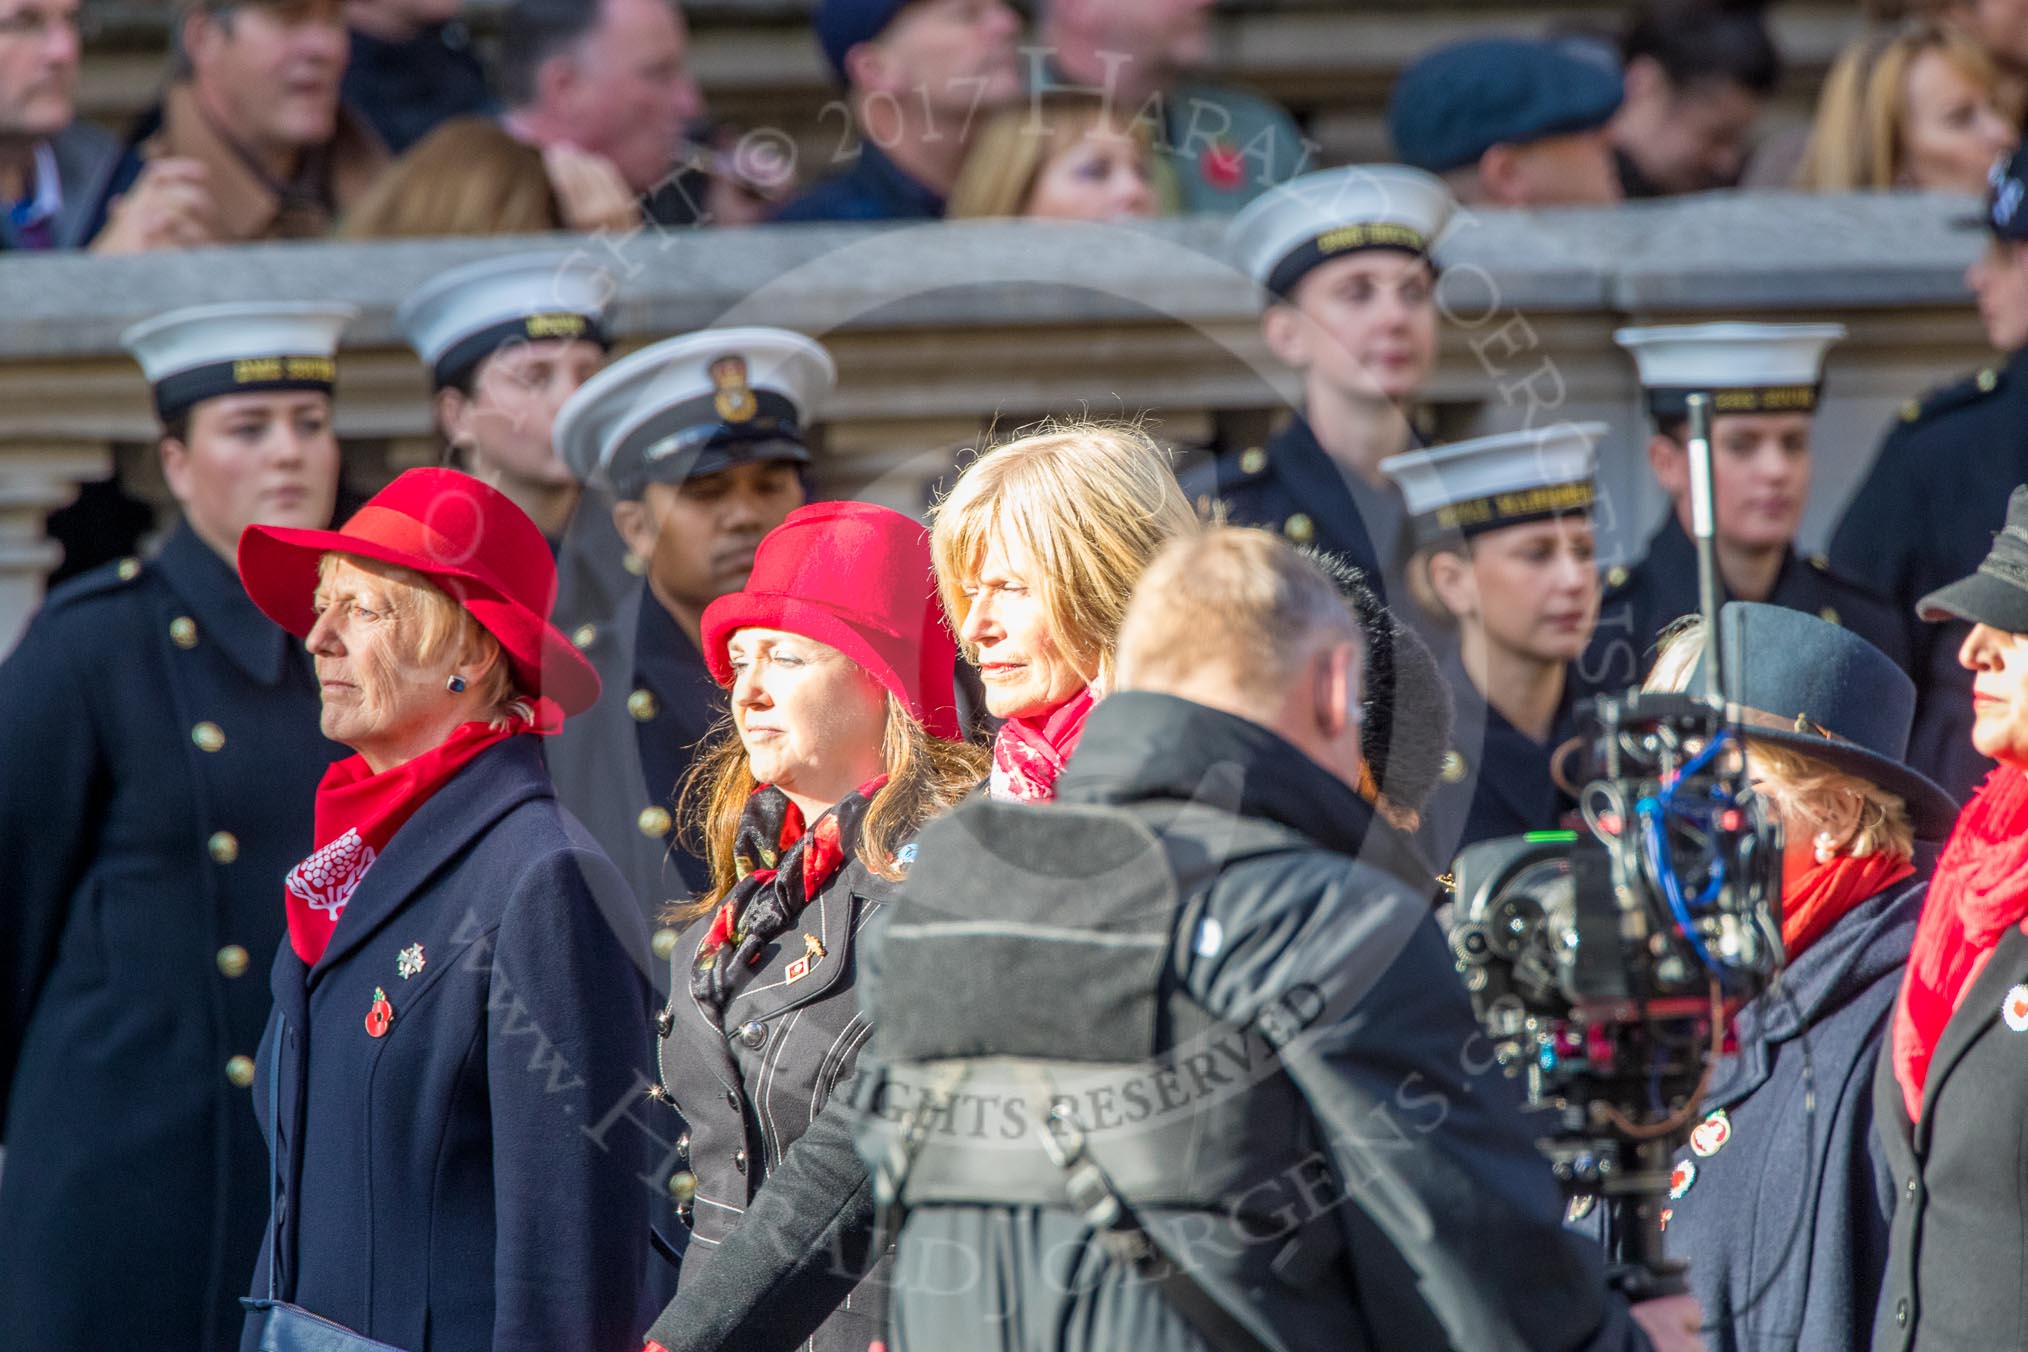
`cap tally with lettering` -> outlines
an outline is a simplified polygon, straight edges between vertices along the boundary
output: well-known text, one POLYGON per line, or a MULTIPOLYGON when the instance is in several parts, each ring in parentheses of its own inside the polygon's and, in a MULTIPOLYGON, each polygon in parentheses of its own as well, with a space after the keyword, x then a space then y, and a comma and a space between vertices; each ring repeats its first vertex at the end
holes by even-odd
POLYGON ((181 309, 132 325, 121 334, 121 344, 138 362, 151 385, 157 414, 166 422, 206 400, 232 394, 298 391, 332 392, 336 382, 335 356, 341 333, 358 312, 354 307, 319 303, 256 302, 215 304, 181 309))
POLYGON ((547 340, 585 340, 607 349, 606 314, 615 283, 609 272, 569 253, 543 253, 482 260, 443 273, 407 299, 395 313, 395 327, 430 368, 437 389, 460 385, 485 358, 511 343, 547 340))
POLYGON ((1490 531, 1571 514, 1589 513, 1595 501, 1596 444, 1609 430, 1603 422, 1587 422, 1492 435, 1394 456, 1382 461, 1379 469, 1401 488, 1417 546, 1458 540, 1490 531))
POLYGON ((1652 417, 1661 422, 1686 417, 1691 393, 1710 394, 1713 415, 1815 412, 1826 350, 1848 334, 1841 324, 1782 324, 1725 322, 1702 324, 1619 329, 1614 340, 1634 356, 1652 417))
POLYGON ((1226 231, 1229 249, 1249 276, 1274 296, 1287 296, 1300 279, 1320 264, 1361 249, 1388 248, 1428 257, 1456 209, 1455 199, 1441 178, 1396 164, 1350 166, 1303 175, 1262 195, 1235 217, 1226 231))

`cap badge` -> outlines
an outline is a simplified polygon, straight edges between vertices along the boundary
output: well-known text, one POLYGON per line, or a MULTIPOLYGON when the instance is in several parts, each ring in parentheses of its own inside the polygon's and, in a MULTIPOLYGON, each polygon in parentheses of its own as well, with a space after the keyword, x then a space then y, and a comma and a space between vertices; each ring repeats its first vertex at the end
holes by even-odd
POLYGON ((748 382, 748 370, 745 358, 736 354, 719 357, 710 364, 709 372, 717 391, 714 398, 714 407, 724 421, 743 424, 755 416, 758 406, 748 382))

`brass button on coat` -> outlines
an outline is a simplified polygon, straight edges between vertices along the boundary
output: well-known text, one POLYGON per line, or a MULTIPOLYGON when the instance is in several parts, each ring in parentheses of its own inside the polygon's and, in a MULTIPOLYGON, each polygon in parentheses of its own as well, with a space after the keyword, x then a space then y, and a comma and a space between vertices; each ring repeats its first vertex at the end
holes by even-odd
POLYGON ((212 834, 207 840, 207 851, 212 860, 218 864, 225 865, 235 862, 239 855, 239 843, 233 833, 221 830, 212 834))
POLYGON ((175 645, 186 650, 196 648, 198 641, 198 631, 194 620, 187 616, 179 616, 171 621, 169 628, 170 638, 175 645))
POLYGON ((748 1152, 743 1148, 734 1153, 733 1164, 736 1171, 742 1174, 746 1173, 748 1161, 748 1152))
POLYGON ((227 978, 238 978, 244 975, 250 964, 250 954, 246 948, 237 944, 230 944, 220 949, 215 957, 219 969, 227 978))
POLYGON ((673 821, 669 812, 664 808, 657 806, 651 806, 642 810, 637 818, 637 826, 643 835, 653 838, 657 838, 667 835, 672 828, 673 821))
POLYGON ((1314 539, 1315 533, 1314 521, 1305 513, 1296 513, 1285 521, 1283 531, 1287 538, 1297 544, 1308 544, 1314 539))
POLYGON ((132 556, 120 560, 116 569, 117 577, 123 581, 130 581, 138 575, 141 567, 140 561, 132 556))
POLYGON ((227 739, 218 724, 208 721, 203 721, 195 725, 191 731, 191 739, 199 749, 208 753, 221 751, 227 739))
POLYGON ((694 1173, 687 1170, 674 1173, 668 1181, 668 1191, 680 1203, 689 1203, 695 1195, 697 1179, 694 1173))
POLYGON ((593 624, 587 623, 578 627, 571 635, 571 641, 574 646, 582 650, 589 647, 595 640, 597 636, 597 627, 593 624))
POLYGON ((1268 461, 1267 453, 1261 447, 1250 447, 1242 453, 1239 464, 1242 472, 1249 475, 1257 474, 1266 468, 1268 461))
POLYGON ((657 959, 665 961, 672 957, 679 937, 677 929, 664 927, 656 930, 651 939, 651 948, 657 959))
POLYGON ((636 689, 629 696, 626 703, 629 714, 638 722, 648 722, 655 718, 659 711, 659 705, 653 693, 646 689, 636 689))
POLYGON ((235 1055, 227 1061, 226 1070, 227 1078, 232 1085, 240 1089, 250 1088, 254 1082, 255 1068, 253 1060, 245 1055, 235 1055))

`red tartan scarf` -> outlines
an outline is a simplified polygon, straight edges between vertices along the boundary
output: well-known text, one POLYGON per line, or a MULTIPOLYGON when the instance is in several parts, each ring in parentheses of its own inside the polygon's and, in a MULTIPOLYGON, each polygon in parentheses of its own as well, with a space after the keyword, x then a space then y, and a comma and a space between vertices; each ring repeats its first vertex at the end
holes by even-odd
POLYGON ((750 796, 736 832, 734 854, 739 878, 720 905, 693 961, 691 987, 693 995, 708 1008, 721 1012, 731 996, 735 977, 760 961, 764 947, 791 926, 856 850, 860 822, 887 778, 883 773, 861 784, 851 795, 820 816, 813 827, 806 825, 801 809, 778 787, 761 784, 750 796))
POLYGON ((2018 770, 2002 765, 1991 772, 1958 818, 1929 887, 1906 969, 1892 1031, 1894 1067, 1910 1122, 1918 1121, 1930 1060, 1944 1029, 2006 930, 2028 916, 2028 779, 2018 770))
POLYGON ((1096 699, 1089 687, 1068 701, 1045 714, 1008 718, 995 737, 988 791, 990 798, 1034 803, 1054 800, 1055 782, 1076 747, 1096 699))
POLYGON ((434 794, 485 749, 527 730, 546 736, 562 726, 562 708, 546 697, 537 700, 535 722, 510 719, 499 729, 478 721, 462 724, 438 747, 375 774, 359 754, 333 763, 319 783, 314 812, 313 852, 290 871, 285 880, 285 907, 290 943, 304 964, 313 965, 321 958, 358 884, 403 824, 434 794))

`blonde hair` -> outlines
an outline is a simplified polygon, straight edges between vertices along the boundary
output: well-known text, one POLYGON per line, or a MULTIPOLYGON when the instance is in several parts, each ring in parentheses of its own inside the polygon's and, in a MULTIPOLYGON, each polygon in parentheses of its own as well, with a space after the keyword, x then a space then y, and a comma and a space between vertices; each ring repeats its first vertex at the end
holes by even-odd
MULTIPOLYGON (((1746 739, 1748 759, 1760 791, 1770 799, 1786 828, 1808 831, 1832 825, 1840 819, 1835 806, 1840 799, 1857 799, 1859 809, 1855 831, 1844 853, 1859 859, 1879 852, 1902 857, 1912 857, 1915 833, 1905 800, 1899 795, 1792 746, 1754 737, 1749 733, 1746 739)), ((1654 692, 1684 693, 1707 645, 1702 617, 1689 615, 1671 624, 1661 635, 1658 656, 1641 689, 1654 692)))
POLYGON ((964 162, 948 200, 946 215, 950 219, 1019 217, 1026 214, 1037 183, 1046 166, 1094 130, 1124 133, 1132 138, 1152 167, 1154 151, 1149 126, 1140 120, 1116 121, 1111 101, 1096 94, 1078 91, 1057 91, 1036 96, 990 115, 972 136, 964 162))
POLYGON ((339 233, 348 238, 446 237, 554 232, 566 225, 540 150, 513 138, 492 118, 463 118, 443 124, 383 173, 343 220, 339 233))
MULTIPOLYGON (((886 698, 886 716, 881 752, 887 782, 877 791, 862 819, 854 856, 875 875, 893 881, 906 875, 894 856, 927 820, 955 805, 985 777, 989 765, 987 751, 970 743, 934 738, 891 691, 886 698)), ((664 923, 681 926, 716 907, 740 879, 735 849, 741 818, 756 787, 746 752, 730 716, 719 722, 682 782, 678 806, 686 844, 702 847, 711 871, 710 889, 694 900, 674 903, 664 912, 664 923)))
MULTIPOLYGON (((1916 18, 1891 26, 1852 42, 1838 57, 1825 81, 1796 181, 1798 189, 1817 192, 1848 192, 1897 188, 1906 157, 1902 127, 1907 108, 1907 77, 1915 62, 1926 53, 1940 53, 1999 106, 2004 102, 2000 76, 1989 54, 1958 27, 1933 18, 1916 18)), ((2014 109, 2001 109, 2010 121, 2019 121, 2014 109)))
POLYGON ((1348 643, 1363 649, 1363 634, 1344 595, 1323 568, 1272 533, 1257 528, 1215 526, 1166 542, 1141 577, 1119 635, 1118 674, 1121 687, 1179 693, 1197 679, 1211 673, 1247 706, 1268 719, 1280 708, 1288 681, 1323 644, 1348 643))
POLYGON ((403 659, 417 667, 431 668, 469 647, 479 651, 484 668, 474 692, 490 726, 499 729, 511 719, 534 720, 533 698, 517 689, 504 648, 472 615, 426 577, 413 569, 335 551, 323 554, 319 562, 319 591, 328 583, 334 567, 342 563, 381 581, 387 590, 387 621, 395 626, 394 652, 379 648, 365 658, 383 686, 414 679, 414 672, 402 670, 403 659))
POLYGON ((1168 454, 1137 426, 1080 422, 1042 425, 1038 431, 981 453, 962 473, 949 494, 933 510, 932 553, 940 597, 954 632, 961 636, 971 603, 967 591, 976 581, 989 541, 1018 544, 1033 562, 1037 575, 1025 579, 1038 595, 1052 641, 1091 686, 1111 687, 1116 643, 1136 583, 1163 543, 1196 530, 1198 522, 1172 471, 1168 454))

